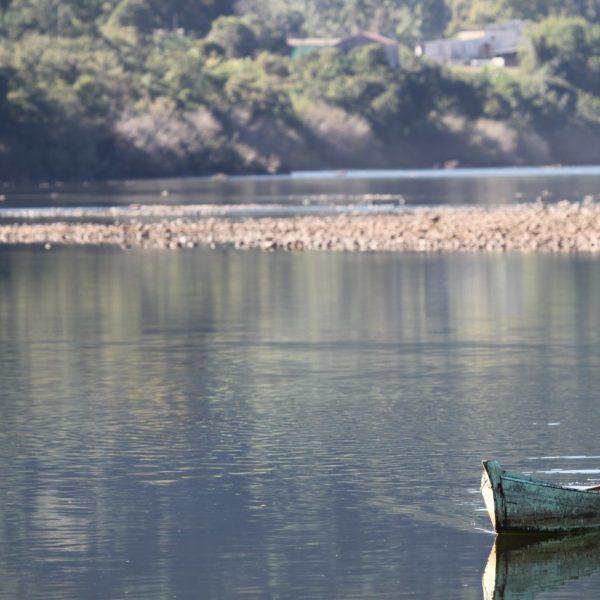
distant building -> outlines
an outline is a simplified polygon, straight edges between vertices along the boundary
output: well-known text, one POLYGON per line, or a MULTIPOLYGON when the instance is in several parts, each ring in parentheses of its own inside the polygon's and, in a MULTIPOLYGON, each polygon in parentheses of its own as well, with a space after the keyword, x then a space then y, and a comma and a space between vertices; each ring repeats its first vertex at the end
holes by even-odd
POLYGON ((374 32, 360 32, 360 33, 344 37, 332 38, 288 38, 287 43, 292 49, 292 57, 296 58, 324 48, 335 48, 343 52, 348 52, 362 46, 374 44, 381 45, 385 51, 386 57, 390 66, 397 68, 399 64, 398 42, 392 39, 374 32))
POLYGON ((480 64, 488 62, 503 66, 511 66, 516 64, 518 52, 523 46, 525 39, 524 32, 529 22, 521 20, 515 20, 504 23, 490 25, 480 30, 464 31, 459 33, 453 38, 427 41, 416 47, 415 52, 419 56, 426 56, 439 62, 455 64, 480 64))

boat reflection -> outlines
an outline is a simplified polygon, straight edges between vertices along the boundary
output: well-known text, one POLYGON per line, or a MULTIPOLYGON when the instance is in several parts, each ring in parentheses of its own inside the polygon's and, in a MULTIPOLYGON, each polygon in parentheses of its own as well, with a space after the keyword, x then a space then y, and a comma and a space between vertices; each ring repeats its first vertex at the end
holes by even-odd
POLYGON ((482 580, 484 600, 501 600, 533 598, 538 594, 555 588, 569 581, 590 575, 600 568, 600 531, 545 538, 509 534, 497 536, 489 556, 482 580))

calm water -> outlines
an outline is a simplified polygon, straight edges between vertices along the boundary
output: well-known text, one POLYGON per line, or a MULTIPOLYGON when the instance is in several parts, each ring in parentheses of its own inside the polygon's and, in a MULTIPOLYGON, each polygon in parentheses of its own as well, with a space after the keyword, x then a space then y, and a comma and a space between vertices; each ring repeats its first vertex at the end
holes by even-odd
POLYGON ((600 200, 600 167, 506 168, 404 171, 365 171, 296 173, 290 176, 246 177, 213 179, 197 178, 91 183, 43 183, 36 186, 11 186, 4 184, 0 189, 0 207, 10 208, 35 207, 100 207, 135 203, 148 204, 241 204, 278 205, 287 210, 297 208, 302 211, 332 206, 374 204, 379 205, 504 204, 535 201, 540 198, 547 202, 563 200, 582 201, 585 197, 600 200))
MULTIPOLYGON (((482 598, 482 575, 494 541, 478 490, 481 457, 496 457, 506 465, 574 484, 600 480, 600 259, 590 256, 512 255, 277 254, 195 249, 182 252, 5 248, 0 251, 0 599, 177 599, 482 598)), ((519 569, 540 560, 544 578, 528 577, 517 598, 548 587, 542 598, 595 598, 600 580, 599 560, 575 541, 563 552, 547 553, 529 547, 517 557, 503 553, 515 586, 523 584, 519 569)))

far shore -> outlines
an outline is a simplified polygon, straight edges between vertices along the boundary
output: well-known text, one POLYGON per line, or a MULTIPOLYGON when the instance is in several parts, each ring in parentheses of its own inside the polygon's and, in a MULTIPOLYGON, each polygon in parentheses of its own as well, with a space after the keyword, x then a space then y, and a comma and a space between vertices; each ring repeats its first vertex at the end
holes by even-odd
POLYGON ((484 251, 500 252, 507 251, 600 252, 600 205, 587 201, 582 203, 562 201, 555 204, 523 204, 489 207, 444 207, 407 209, 389 214, 348 214, 317 216, 267 217, 235 219, 221 216, 208 216, 200 210, 187 207, 184 216, 177 216, 176 209, 165 207, 165 211, 137 206, 134 213, 119 213, 119 219, 103 223, 81 220, 71 222, 57 220, 37 222, 24 218, 16 222, 0 224, 0 244, 35 244, 50 248, 55 245, 114 245, 126 248, 153 248, 234 247, 238 249, 286 250, 379 251, 410 252, 484 251), (150 215, 155 220, 143 221, 150 215))

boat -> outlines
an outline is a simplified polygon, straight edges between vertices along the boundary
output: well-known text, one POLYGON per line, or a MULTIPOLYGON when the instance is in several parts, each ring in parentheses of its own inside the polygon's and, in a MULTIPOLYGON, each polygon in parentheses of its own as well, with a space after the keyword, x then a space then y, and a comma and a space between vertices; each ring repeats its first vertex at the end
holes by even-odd
POLYGON ((534 598, 541 594, 563 586, 572 581, 590 576, 600 569, 600 530, 577 533, 567 533, 546 537, 513 534, 497 536, 489 556, 482 578, 483 600, 521 600, 525 598, 534 598))
POLYGON ((539 480, 524 474, 503 470, 497 460, 483 460, 484 471, 481 484, 481 490, 488 513, 496 532, 524 532, 553 534, 574 531, 583 531, 600 527, 600 486, 592 486, 584 488, 568 487, 545 481, 539 480))

